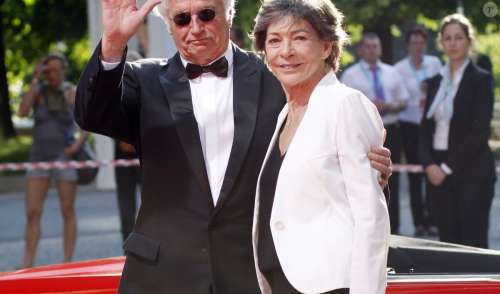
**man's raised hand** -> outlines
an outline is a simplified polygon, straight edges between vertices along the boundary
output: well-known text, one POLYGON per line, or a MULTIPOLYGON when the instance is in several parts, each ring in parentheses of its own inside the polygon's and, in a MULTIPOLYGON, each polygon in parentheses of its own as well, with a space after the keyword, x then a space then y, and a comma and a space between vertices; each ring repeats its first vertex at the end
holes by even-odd
POLYGON ((102 10, 103 32, 101 52, 101 57, 104 61, 111 62, 115 62, 120 61, 127 43, 130 38, 136 33, 145 18, 152 10, 156 6, 163 0, 147 0, 145 4, 142 7, 138 8, 136 4, 136 0, 102 0, 102 10))

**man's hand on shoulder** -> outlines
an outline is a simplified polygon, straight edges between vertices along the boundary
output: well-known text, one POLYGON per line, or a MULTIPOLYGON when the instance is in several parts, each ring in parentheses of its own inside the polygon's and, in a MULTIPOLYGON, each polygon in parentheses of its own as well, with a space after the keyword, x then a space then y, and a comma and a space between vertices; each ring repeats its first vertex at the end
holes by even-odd
POLYGON ((392 174, 392 168, 391 153, 389 149, 383 147, 381 148, 377 148, 373 149, 368 153, 368 157, 370 161, 373 168, 380 172, 379 181, 380 186, 383 188, 387 186, 389 178, 392 174))

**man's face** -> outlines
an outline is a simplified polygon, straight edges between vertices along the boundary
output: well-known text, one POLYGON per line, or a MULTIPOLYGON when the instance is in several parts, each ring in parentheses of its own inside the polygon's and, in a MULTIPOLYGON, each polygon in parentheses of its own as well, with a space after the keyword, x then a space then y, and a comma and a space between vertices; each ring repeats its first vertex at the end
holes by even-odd
POLYGON ((358 53, 363 60, 368 63, 372 64, 376 62, 376 61, 380 59, 382 53, 382 49, 381 45, 380 40, 381 39, 377 38, 366 37, 362 42, 358 51, 358 53))
POLYGON ((168 20, 172 36, 178 50, 184 58, 193 63, 201 65, 205 65, 210 63, 225 53, 229 43, 230 29, 230 16, 227 16, 223 0, 169 0, 168 20), (190 18, 189 22, 183 25, 176 24, 176 20, 183 18, 185 20, 190 18), (207 20, 207 16, 212 12, 216 12, 212 20, 207 20))
POLYGON ((424 54, 426 46, 426 40, 422 35, 416 34, 412 34, 408 42, 408 51, 409 55, 414 56, 421 56, 424 54))

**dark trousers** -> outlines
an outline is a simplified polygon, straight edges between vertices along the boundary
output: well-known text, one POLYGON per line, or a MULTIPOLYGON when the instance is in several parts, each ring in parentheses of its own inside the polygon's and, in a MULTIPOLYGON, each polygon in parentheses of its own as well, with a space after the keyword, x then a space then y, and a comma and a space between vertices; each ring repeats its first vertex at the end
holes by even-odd
MULTIPOLYGON (((264 275, 269 283, 271 287, 273 294, 301 294, 290 284, 281 270, 277 270, 275 271, 265 272, 264 275)), ((322 293, 325 294, 349 294, 349 289, 344 288, 342 289, 338 289, 322 293)))
MULTIPOLYGON (((445 181, 439 186, 434 186, 428 182, 427 187, 428 194, 435 222, 439 231, 439 237, 441 241, 454 243, 477 247, 488 248, 488 242, 489 216, 493 198, 495 181, 491 179, 486 180, 469 178, 465 179, 452 174, 446 177, 445 181)), ((440 162, 445 156, 445 152, 435 152, 436 161, 440 162)))
POLYGON ((140 183, 140 168, 136 166, 131 167, 115 167, 115 173, 117 188, 117 193, 118 205, 120 214, 121 230, 123 241, 124 241, 132 231, 135 221, 136 214, 138 207, 137 208, 136 194, 138 186, 140 183))
MULTIPOLYGON (((431 224, 431 219, 429 211, 429 205, 427 199, 424 195, 423 191, 424 181, 424 177, 422 173, 408 173, 411 211, 413 218, 414 227, 421 226, 428 228, 431 224)), ((406 122, 400 122, 400 130, 404 155, 408 164, 420 164, 418 149, 419 124, 417 124, 406 122)))
MULTIPOLYGON (((389 200, 389 208, 388 206, 390 220, 391 230, 391 234, 398 234, 399 232, 400 219, 399 198, 399 173, 394 172, 390 178, 388 186, 384 189, 384 193, 389 200)), ((394 164, 400 163, 402 146, 401 141, 400 130, 398 124, 393 124, 389 125, 386 125, 387 135, 385 145, 391 152, 391 159, 394 164)))

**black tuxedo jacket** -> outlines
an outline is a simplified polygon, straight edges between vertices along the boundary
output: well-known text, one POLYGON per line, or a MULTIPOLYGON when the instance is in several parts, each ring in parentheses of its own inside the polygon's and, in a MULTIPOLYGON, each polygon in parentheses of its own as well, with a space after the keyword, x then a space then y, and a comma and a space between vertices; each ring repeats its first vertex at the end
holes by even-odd
POLYGON ((212 199, 201 146, 197 123, 194 117, 189 83, 178 53, 169 60, 145 60, 134 63, 122 62, 118 68, 104 72, 99 59, 100 45, 88 63, 78 85, 75 111, 77 123, 84 129, 134 144, 141 162, 142 174, 142 203, 133 232, 125 242, 126 260, 120 287, 120 293, 206 294, 211 292, 218 294, 232 294, 259 293, 253 259, 251 235, 255 189, 258 174, 279 113, 285 102, 285 96, 279 83, 257 56, 234 47, 234 139, 226 172, 218 202, 215 206, 212 199))
MULTIPOLYGON (((491 75, 470 62, 465 70, 453 103, 453 113, 450 125, 448 144, 448 158, 444 161, 452 170, 454 175, 466 180, 496 179, 494 158, 487 142, 490 136, 490 125, 492 117, 494 100, 493 85, 493 80, 491 75)), ((419 149, 421 161, 424 167, 431 165, 435 162, 432 156, 433 144, 433 137, 435 129, 435 123, 434 118, 427 119, 426 115, 438 91, 442 77, 438 75, 427 81, 428 97, 420 128, 419 149)))

